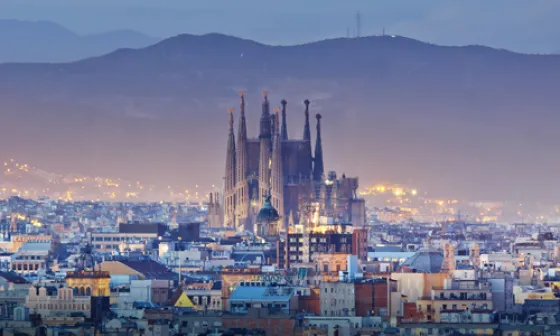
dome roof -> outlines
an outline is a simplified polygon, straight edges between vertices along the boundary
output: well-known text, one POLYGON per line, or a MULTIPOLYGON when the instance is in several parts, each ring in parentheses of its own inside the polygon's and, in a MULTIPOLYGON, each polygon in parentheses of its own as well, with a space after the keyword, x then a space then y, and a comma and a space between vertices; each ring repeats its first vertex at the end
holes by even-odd
POLYGON ((280 217, 277 210, 272 206, 271 201, 271 197, 269 194, 266 198, 264 203, 262 207, 257 216, 257 223, 268 223, 278 221, 280 217))
POLYGON ((415 270, 419 273, 440 273, 443 262, 444 257, 442 252, 437 250, 424 248, 419 250, 413 255, 406 260, 402 265, 415 270))

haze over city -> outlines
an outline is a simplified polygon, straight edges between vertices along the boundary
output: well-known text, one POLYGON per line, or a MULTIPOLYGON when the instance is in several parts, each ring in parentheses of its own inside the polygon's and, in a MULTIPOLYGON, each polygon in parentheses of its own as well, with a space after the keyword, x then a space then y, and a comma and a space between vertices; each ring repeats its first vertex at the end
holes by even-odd
MULTIPOLYGON (((4 21, 5 27, 19 27, 16 34, 4 34, 8 62, 63 62, 59 65, 0 64, 3 105, 2 140, 12 145, 2 150, 3 159, 14 158, 57 174, 78 174, 145 181, 151 184, 184 188, 222 186, 227 107, 237 107, 237 91, 244 88, 251 99, 246 112, 254 117, 261 113, 257 102, 261 90, 268 88, 273 106, 278 106, 281 99, 288 99, 288 122, 292 135, 302 134, 303 99, 310 98, 312 111, 324 114, 326 168, 360 176, 363 185, 399 183, 442 197, 478 200, 556 203, 555 184, 560 178, 551 168, 560 162, 553 153, 553 144, 559 140, 555 128, 558 99, 554 92, 560 60, 557 56, 528 56, 480 47, 447 48, 438 46, 481 45, 527 53, 555 53, 555 40, 560 31, 554 24, 555 1, 497 1, 485 4, 482 12, 477 1, 402 1, 388 2, 354 1, 343 6, 337 2, 308 2, 304 8, 292 1, 265 4, 254 1, 240 2, 169 1, 159 5, 147 1, 45 2, 27 0, 1 2, 2 17, 20 21, 4 21), (40 31, 43 39, 13 38, 24 32, 32 37, 40 31), (236 37, 211 34, 200 37, 176 34, 204 34, 217 32, 236 37), (323 62, 307 63, 318 54, 323 56, 323 62), (122 46, 139 50, 110 52, 122 46), (264 46, 234 37, 259 40, 264 46), (267 45, 301 45, 294 47, 271 47, 267 45), (25 20, 41 20, 40 25, 25 20)), ((253 133, 257 126, 255 121, 247 126, 253 133)))

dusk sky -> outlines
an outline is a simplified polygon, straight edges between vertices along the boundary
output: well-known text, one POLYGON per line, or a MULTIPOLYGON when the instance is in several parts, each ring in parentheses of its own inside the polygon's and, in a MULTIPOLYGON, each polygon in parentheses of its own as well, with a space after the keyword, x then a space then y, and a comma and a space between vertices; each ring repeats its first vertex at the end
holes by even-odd
POLYGON ((219 32, 273 44, 287 44, 302 43, 325 38, 345 36, 348 28, 354 34, 356 12, 360 10, 362 18, 362 35, 381 34, 384 27, 387 33, 410 37, 437 44, 452 45, 479 44, 531 53, 547 53, 560 51, 560 27, 557 23, 560 10, 560 1, 554 0, 525 1, 521 0, 472 0, 466 1, 444 0, 406 0, 388 1, 366 0, 304 0, 265 1, 249 0, 238 1, 226 0, 167 0, 163 1, 143 0, 2 0, 0 4, 1 18, 26 20, 50 20, 82 34, 95 33, 118 29, 131 29, 162 38, 184 33, 201 34, 212 32, 219 32))

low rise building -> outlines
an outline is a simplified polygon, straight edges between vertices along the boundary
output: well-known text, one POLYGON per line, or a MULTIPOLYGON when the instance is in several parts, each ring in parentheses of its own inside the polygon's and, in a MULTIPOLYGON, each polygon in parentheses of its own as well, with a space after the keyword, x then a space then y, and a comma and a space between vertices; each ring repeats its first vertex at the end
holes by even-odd
POLYGON ((28 295, 25 302, 25 306, 30 309, 31 312, 39 314, 43 317, 52 317, 69 316, 73 313, 79 313, 88 319, 91 315, 91 297, 92 296, 80 293, 75 296, 74 289, 65 287, 61 288, 53 287, 33 287, 28 290, 28 295))

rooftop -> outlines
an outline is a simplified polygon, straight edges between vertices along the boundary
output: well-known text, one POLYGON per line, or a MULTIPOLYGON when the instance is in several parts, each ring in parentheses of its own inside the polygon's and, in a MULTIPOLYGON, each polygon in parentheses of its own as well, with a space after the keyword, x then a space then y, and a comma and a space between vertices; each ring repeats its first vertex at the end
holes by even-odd
POLYGON ((260 223, 269 223, 278 221, 280 217, 277 210, 272 206, 271 199, 271 195, 267 196, 265 201, 262 207, 257 216, 257 222, 260 223))
POLYGON ((413 255, 406 260, 402 265, 414 270, 420 273, 440 273, 443 260, 443 253, 439 250, 423 248, 419 250, 413 255))
POLYGON ((5 279, 8 282, 16 284, 28 284, 29 282, 22 277, 17 274, 13 272, 8 272, 0 271, 0 277, 5 279))
POLYGON ((233 292, 230 297, 230 301, 289 301, 294 293, 294 289, 289 287, 269 287, 261 286, 263 287, 255 286, 237 286, 233 292))
POLYGON ((163 265, 153 260, 149 259, 150 260, 124 260, 120 262, 130 268, 142 274, 149 280, 174 280, 178 278, 178 274, 171 271, 163 265))

